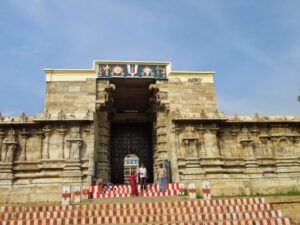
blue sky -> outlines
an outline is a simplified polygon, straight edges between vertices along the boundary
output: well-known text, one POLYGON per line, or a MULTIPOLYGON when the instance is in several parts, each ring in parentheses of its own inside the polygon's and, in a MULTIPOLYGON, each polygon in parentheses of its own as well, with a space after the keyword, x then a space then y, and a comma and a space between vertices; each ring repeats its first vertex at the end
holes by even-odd
POLYGON ((42 68, 91 68, 93 59, 171 61, 173 70, 216 71, 215 81, 218 110, 230 115, 236 113, 242 115, 251 115, 257 112, 263 115, 300 115, 300 103, 296 101, 299 94, 300 80, 300 1, 258 0, 205 0, 142 0, 91 0, 87 1, 71 0, 1 0, 0 5, 0 111, 5 115, 17 115, 23 112, 29 115, 44 111, 45 79, 42 68))

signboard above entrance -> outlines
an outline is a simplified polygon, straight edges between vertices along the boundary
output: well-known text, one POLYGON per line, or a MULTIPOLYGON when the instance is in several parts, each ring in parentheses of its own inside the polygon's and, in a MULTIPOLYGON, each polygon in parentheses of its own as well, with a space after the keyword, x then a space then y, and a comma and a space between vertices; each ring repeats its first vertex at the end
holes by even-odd
POLYGON ((120 78, 144 78, 163 79, 167 79, 167 65, 157 64, 149 64, 127 63, 129 64, 123 63, 118 64, 108 63, 99 63, 101 64, 97 64, 97 71, 98 77, 99 79, 120 78))

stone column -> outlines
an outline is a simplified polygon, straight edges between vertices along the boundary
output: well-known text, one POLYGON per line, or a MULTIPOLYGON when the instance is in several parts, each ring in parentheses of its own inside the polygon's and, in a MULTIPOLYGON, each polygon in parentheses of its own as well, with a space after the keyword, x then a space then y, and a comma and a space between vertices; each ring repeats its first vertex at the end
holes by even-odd
POLYGON ((98 126, 98 132, 99 130, 97 141, 98 145, 97 158, 98 165, 97 163, 97 177, 100 178, 104 179, 105 181, 109 181, 110 179, 110 154, 109 150, 110 148, 109 141, 109 137, 110 131, 109 122, 107 121, 108 113, 106 112, 99 112, 98 115, 99 119, 98 126))
POLYGON ((158 111, 157 114, 156 134, 157 142, 156 140, 157 154, 157 159, 155 163, 154 161, 155 172, 158 167, 158 166, 163 160, 167 160, 168 159, 168 155, 167 142, 168 144, 167 135, 167 123, 166 116, 164 111, 158 111))
POLYGON ((5 132, 0 129, 0 163, 2 160, 2 149, 3 139, 5 135, 5 132))
POLYGON ((230 132, 232 138, 233 146, 231 154, 232 157, 241 157, 243 156, 241 152, 238 149, 237 141, 237 137, 239 132, 239 130, 238 130, 234 128, 235 129, 231 129, 230 132))
POLYGON ((40 131, 37 131, 36 134, 39 138, 39 151, 40 159, 44 158, 43 157, 43 145, 44 133, 41 129, 40 131))
POLYGON ((219 158, 220 156, 219 149, 217 145, 217 134, 218 128, 210 128, 209 130, 208 128, 204 134, 204 140, 205 146, 207 153, 207 157, 215 158, 219 158))
POLYGON ((220 129, 214 125, 213 126, 206 129, 204 135, 204 143, 206 151, 206 157, 203 159, 201 161, 202 168, 207 172, 216 173, 222 173, 224 169, 222 167, 224 163, 221 159, 220 154, 219 148, 217 142, 217 131, 220 129))
POLYGON ((60 134, 61 138, 61 149, 58 155, 58 159, 63 159, 65 158, 64 151, 65 136, 67 131, 67 129, 62 126, 58 129, 58 133, 60 134))
POLYGON ((44 146, 43 150, 42 159, 45 160, 49 159, 49 144, 51 132, 52 130, 47 126, 43 128, 44 136, 45 134, 44 146))
POLYGON ((250 131, 252 135, 254 146, 255 148, 252 150, 255 151, 256 155, 256 157, 258 156, 262 156, 264 155, 261 149, 259 144, 260 144, 259 138, 258 136, 260 132, 256 126, 254 128, 250 130, 250 131))
POLYGON ((16 134, 14 130, 10 129, 8 133, 8 136, 3 140, 2 145, 2 150, 5 152, 2 152, 2 160, 0 163, 0 185, 4 185, 11 186, 13 182, 14 177, 13 170, 14 158, 18 143, 16 138, 16 134))
POLYGON ((177 154, 178 149, 177 146, 176 129, 176 126, 173 122, 172 127, 171 140, 171 153, 170 151, 171 156, 172 178, 172 182, 178 182, 180 181, 179 178, 178 161, 177 154))
POLYGON ((29 130, 28 132, 25 128, 21 130, 20 134, 23 140, 22 147, 23 147, 22 150, 23 150, 21 156, 21 161, 26 161, 27 159, 27 139, 30 134, 29 130))
POLYGON ((206 152, 204 141, 204 131, 205 131, 202 125, 198 130, 199 134, 199 141, 201 145, 199 155, 200 159, 205 158, 207 153, 206 152))
POLYGON ((271 137, 272 145, 272 156, 275 158, 277 158, 277 151, 276 153, 277 147, 277 138, 275 137, 271 137))

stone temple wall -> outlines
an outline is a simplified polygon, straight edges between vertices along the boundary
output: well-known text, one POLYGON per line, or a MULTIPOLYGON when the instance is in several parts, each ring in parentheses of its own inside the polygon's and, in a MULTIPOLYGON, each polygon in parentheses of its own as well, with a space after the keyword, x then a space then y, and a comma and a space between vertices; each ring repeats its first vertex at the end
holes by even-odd
POLYGON ((188 182, 195 181, 200 184, 204 180, 209 180, 212 184, 214 193, 219 195, 267 193, 282 192, 289 190, 291 188, 299 187, 300 177, 300 117, 263 117, 256 115, 252 117, 226 117, 216 114, 214 118, 203 117, 201 113, 197 116, 191 116, 174 113, 173 121, 175 127, 173 144, 175 145, 176 153, 173 160, 177 162, 180 181, 188 182))
POLYGON ((0 202, 10 201, 25 202, 38 200, 43 201, 54 201, 60 199, 60 195, 61 185, 65 183, 90 184, 91 180, 93 164, 94 142, 93 115, 88 112, 83 118, 76 117, 70 114, 64 114, 62 111, 58 114, 40 114, 33 117, 28 117, 23 114, 19 117, 0 117, 0 202))
POLYGON ((58 113, 61 109, 66 113, 71 113, 75 114, 82 113, 86 113, 87 110, 94 111, 95 107, 96 93, 96 79, 87 79, 83 81, 48 81, 46 84, 45 110, 51 113, 51 112, 58 113))

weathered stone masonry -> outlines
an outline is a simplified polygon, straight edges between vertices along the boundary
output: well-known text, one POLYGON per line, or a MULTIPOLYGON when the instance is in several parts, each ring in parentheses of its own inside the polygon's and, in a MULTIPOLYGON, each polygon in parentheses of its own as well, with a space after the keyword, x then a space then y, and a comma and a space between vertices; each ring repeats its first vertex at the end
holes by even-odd
MULTIPOLYGON (((152 135, 153 167, 154 174, 161 162, 168 159, 171 163, 172 180, 176 182, 195 182, 199 184, 204 180, 209 180, 212 184, 213 194, 243 194, 266 193, 286 190, 300 185, 300 116, 262 116, 258 114, 251 116, 227 116, 217 111, 214 85, 212 72, 172 72, 170 63, 162 62, 112 62, 94 61, 94 69, 82 70, 65 70, 45 69, 46 83, 45 112, 29 117, 23 114, 18 117, 4 117, 0 115, 0 202, 56 201, 60 199, 61 184, 91 184, 93 175, 110 181, 112 172, 111 157, 111 124, 117 118, 125 123, 133 119, 150 122, 153 128, 152 135), (150 96, 145 105, 149 108, 141 113, 118 112, 116 91, 119 87, 113 79, 98 79, 97 66, 99 64, 107 63, 111 65, 128 64, 136 64, 165 66, 167 79, 158 80, 146 78, 131 78, 133 87, 140 85, 145 79, 149 84, 141 97, 150 96)), ((125 87, 130 79, 115 77, 123 82, 125 87)), ((134 90, 129 96, 135 96, 134 90)), ((129 105, 132 99, 128 99, 129 105)))

